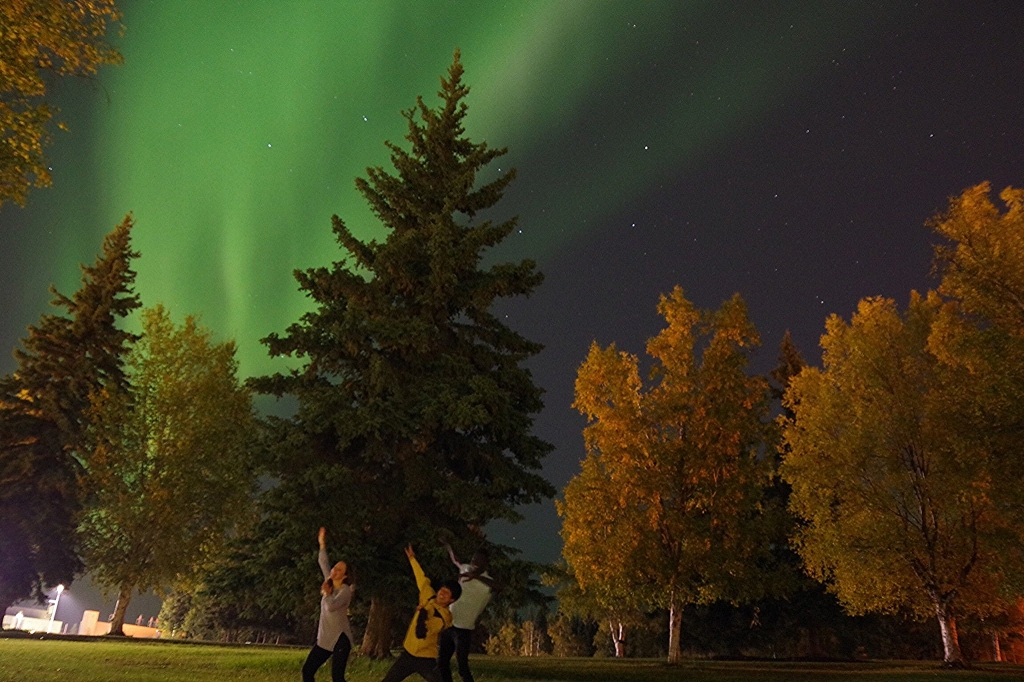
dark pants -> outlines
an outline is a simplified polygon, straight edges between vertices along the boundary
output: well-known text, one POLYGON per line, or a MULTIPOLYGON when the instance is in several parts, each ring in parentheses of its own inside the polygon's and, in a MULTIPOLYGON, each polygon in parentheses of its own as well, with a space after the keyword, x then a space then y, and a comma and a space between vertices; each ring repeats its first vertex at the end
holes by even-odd
POLYGON ((310 651, 302 668, 302 682, 314 682, 315 673, 333 654, 332 668, 332 682, 345 682, 345 671, 351 648, 351 643, 347 635, 342 633, 339 637, 333 651, 329 651, 315 644, 310 651))
POLYGON ((398 658, 389 670, 382 682, 400 682, 414 673, 418 673, 422 677, 429 682, 440 682, 440 678, 436 659, 413 656, 404 649, 398 658))
POLYGON ((450 663, 453 652, 455 655, 458 669, 462 682, 475 682, 469 667, 468 658, 473 638, 474 630, 453 627, 443 631, 440 636, 438 661, 442 682, 453 682, 450 663))

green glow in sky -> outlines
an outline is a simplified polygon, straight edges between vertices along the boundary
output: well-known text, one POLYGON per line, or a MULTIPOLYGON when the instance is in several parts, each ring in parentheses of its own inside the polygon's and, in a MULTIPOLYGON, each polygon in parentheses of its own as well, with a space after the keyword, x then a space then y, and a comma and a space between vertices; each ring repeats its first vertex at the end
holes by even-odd
POLYGON ((70 245, 61 260, 91 260, 101 236, 131 210, 136 218, 135 244, 140 251, 138 288, 146 305, 164 303, 177 317, 194 312, 221 337, 237 339, 243 375, 265 372, 272 367, 258 339, 295 321, 305 307, 291 274, 294 269, 326 264, 339 258, 328 220, 335 212, 362 238, 384 237, 352 183, 369 165, 388 165, 384 139, 400 142, 406 128, 400 113, 421 93, 430 105, 455 47, 461 48, 470 92, 468 133, 495 146, 507 146, 525 189, 499 206, 507 215, 520 214, 523 233, 510 248, 515 257, 552 258, 599 220, 707 157, 813 75, 803 65, 820 53, 820 65, 863 26, 853 18, 816 14, 815 3, 797 3, 803 21, 816 24, 811 40, 786 40, 790 11, 721 21, 712 2, 633 4, 579 0, 508 2, 192 1, 125 2, 124 65, 102 73, 105 96, 95 98, 91 167, 95 195, 77 197, 78 209, 89 223, 89 245, 70 245), (658 82, 639 82, 630 74, 639 61, 660 63, 658 82), (714 59, 700 44, 715 40, 714 59))

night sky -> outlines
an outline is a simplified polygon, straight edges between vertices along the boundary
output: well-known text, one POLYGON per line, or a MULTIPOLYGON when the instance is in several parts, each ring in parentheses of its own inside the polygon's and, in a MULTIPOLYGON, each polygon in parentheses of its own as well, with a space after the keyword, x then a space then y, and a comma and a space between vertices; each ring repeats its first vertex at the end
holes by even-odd
MULTIPOLYGON (((335 212, 362 238, 385 236, 352 184, 367 166, 389 166, 384 140, 404 142, 403 110, 421 93, 430 105, 455 48, 460 47, 470 87, 468 129, 472 138, 510 149, 499 165, 520 173, 494 217, 520 215, 520 227, 491 259, 535 258, 547 279, 533 297, 500 305, 510 325, 547 347, 529 366, 547 394, 536 432, 556 446, 544 470, 559 490, 579 469, 584 421, 570 406, 576 371, 593 340, 640 354, 662 323, 655 310, 659 295, 678 284, 699 307, 714 308, 739 291, 763 339, 752 369, 768 372, 787 328, 807 360, 816 364, 826 315, 850 316, 859 298, 883 294, 905 305, 910 290, 935 286, 929 275, 932 234, 923 224, 966 187, 988 180, 995 189, 1024 185, 1024 9, 1018 0, 959 2, 728 2, 492 1, 372 2, 248 0, 124 1, 126 33, 114 41, 126 58, 123 66, 105 68, 96 80, 59 82, 52 91, 71 132, 57 133, 50 149, 55 187, 33 192, 25 210, 8 204, 0 212, 0 347, 10 349, 47 308, 49 283, 70 294, 79 284, 78 262, 93 262, 103 236, 130 210, 136 217, 138 289, 147 307, 162 301, 178 317, 195 312, 221 338, 235 338, 244 377, 277 369, 257 340, 292 323, 307 308, 290 272, 339 260, 329 221, 335 212)), ((492 527, 493 538, 519 547, 528 559, 551 562, 559 557, 558 520, 549 502, 527 510, 524 524, 492 527)), ((0 354, 0 373, 15 369, 7 351, 0 354)))

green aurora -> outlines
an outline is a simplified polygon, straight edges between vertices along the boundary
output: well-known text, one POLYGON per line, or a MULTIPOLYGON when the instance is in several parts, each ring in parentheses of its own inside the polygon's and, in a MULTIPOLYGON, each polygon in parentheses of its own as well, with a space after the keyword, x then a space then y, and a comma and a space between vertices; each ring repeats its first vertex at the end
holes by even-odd
POLYGON ((17 336, 45 310, 47 283, 73 291, 79 262, 91 262, 103 235, 129 211, 136 217, 138 289, 146 306, 162 302, 177 316, 195 313, 221 337, 237 339, 242 375, 266 372, 273 367, 258 339, 286 327, 306 309, 291 272, 338 259, 328 218, 336 213, 364 239, 385 237, 352 182, 368 166, 389 166, 384 140, 402 143, 406 125, 399 112, 412 106, 418 93, 432 105, 439 78, 460 47, 470 86, 469 135, 511 149, 505 160, 521 173, 499 210, 520 216, 521 232, 501 248, 500 257, 549 260, 608 215, 640 200, 661 183, 691 168, 778 107, 827 68, 829 55, 872 36, 887 19, 835 4, 792 2, 748 13, 722 17, 720 3, 673 1, 640 4, 575 0, 511 2, 239 2, 196 0, 189 2, 124 2, 123 66, 104 69, 96 83, 66 85, 57 92, 72 133, 58 133, 52 150, 57 187, 32 193, 29 208, 15 217, 7 206, 0 217, 35 225, 18 249, 25 274, 17 279, 22 291, 8 297, 6 321, 17 336), (657 64, 658 79, 633 77, 638 63, 657 64), (800 17, 800 39, 790 36, 794 16, 800 17))

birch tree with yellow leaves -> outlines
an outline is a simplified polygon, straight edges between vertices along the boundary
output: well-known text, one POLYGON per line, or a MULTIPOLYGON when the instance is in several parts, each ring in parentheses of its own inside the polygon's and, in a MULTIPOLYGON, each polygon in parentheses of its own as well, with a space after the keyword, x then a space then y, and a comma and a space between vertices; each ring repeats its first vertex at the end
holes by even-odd
POLYGON ((810 574, 827 583, 850 613, 912 611, 938 620, 947 666, 965 666, 957 634, 957 615, 991 615, 1007 607, 1005 580, 1017 535, 1011 519, 992 494, 997 472, 985 439, 972 431, 965 416, 974 404, 971 372, 965 365, 945 363, 934 349, 945 342, 934 334, 937 320, 956 307, 932 291, 926 297, 913 293, 905 314, 888 298, 863 299, 849 324, 834 314, 828 320, 822 341, 823 369, 808 367, 792 380, 785 400, 795 416, 784 420, 784 438, 790 449, 782 466, 783 478, 792 485, 791 509, 805 521, 795 542, 810 574))
MULTIPOLYGON (((982 444, 992 461, 993 475, 991 495, 998 500, 1002 511, 1015 517, 1015 526, 1024 532, 1024 487, 1019 476, 1010 474, 1020 469, 1024 427, 1024 190, 1008 187, 999 193, 1003 208, 992 201, 989 183, 982 183, 951 199, 949 209, 928 224, 948 242, 935 248, 935 270, 942 278, 938 291, 950 302, 936 320, 928 348, 942 361, 966 372, 968 379, 959 389, 961 431, 982 444)), ((1016 564, 1024 567, 1024 555, 1017 554, 1016 564)), ((1015 546, 1024 548, 1024 537, 1015 546)))
POLYGON ((1024 491, 1018 471, 1024 428, 1024 388, 1024 191, 1007 187, 1000 195, 1005 211, 991 202, 989 183, 982 183, 951 199, 949 208, 928 223, 946 242, 935 247, 935 273, 942 277, 938 291, 921 296, 913 292, 906 312, 901 313, 891 299, 864 299, 849 324, 832 315, 822 339, 823 369, 807 368, 792 381, 786 400, 794 415, 784 423, 785 442, 791 447, 781 472, 793 488, 791 508, 807 522, 798 539, 800 553, 812 574, 826 581, 851 613, 905 609, 938 619, 947 666, 966 666, 959 644, 956 619, 965 615, 991 616, 1005 612, 1023 592, 1024 491))
POLYGON ((110 632, 121 635, 126 609, 134 592, 165 587, 192 574, 224 538, 232 523, 252 512, 251 498, 255 488, 255 466, 248 447, 256 424, 250 394, 237 380, 234 342, 214 343, 210 333, 189 316, 179 328, 162 306, 142 311, 143 333, 129 355, 127 365, 131 386, 126 392, 106 392, 94 397, 92 421, 97 447, 88 460, 85 481, 88 503, 80 529, 86 566, 97 583, 119 595, 110 632))
POLYGON ((49 142, 49 125, 57 111, 47 100, 47 87, 53 85, 54 77, 74 76, 93 77, 102 65, 122 63, 122 56, 106 41, 110 29, 119 27, 121 15, 113 0, 4 0, 0 5, 0 207, 9 200, 24 206, 30 188, 50 186, 53 178, 43 149, 49 142))
POLYGON ((741 298, 737 295, 715 312, 697 310, 678 287, 657 306, 668 325, 646 347, 654 363, 647 384, 641 378, 638 356, 594 344, 578 373, 574 406, 589 419, 584 434, 587 452, 580 474, 569 482, 557 507, 563 521, 564 558, 583 591, 595 593, 608 607, 630 605, 640 608, 663 607, 670 611, 669 662, 680 661, 681 609, 688 604, 727 600, 738 602, 762 596, 772 588, 768 554, 767 518, 761 504, 770 473, 770 461, 763 454, 772 441, 767 382, 761 377, 747 375, 748 353, 760 342, 741 298))

